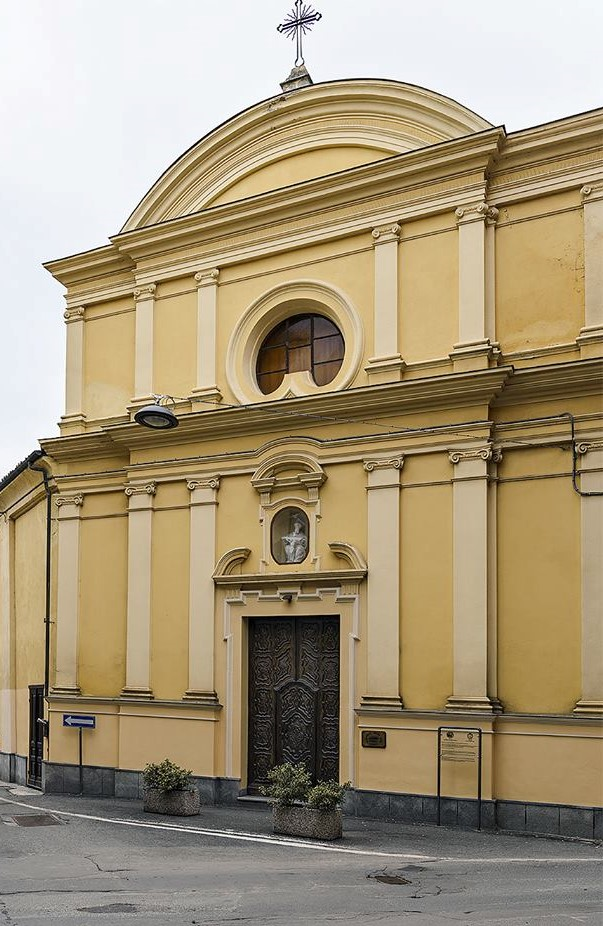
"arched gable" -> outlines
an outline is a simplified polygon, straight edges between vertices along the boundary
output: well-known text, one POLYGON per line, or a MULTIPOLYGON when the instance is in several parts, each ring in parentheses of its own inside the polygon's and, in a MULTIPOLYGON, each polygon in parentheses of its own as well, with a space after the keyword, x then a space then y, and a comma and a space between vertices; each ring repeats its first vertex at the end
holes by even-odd
POLYGON ((122 230, 126 232, 193 213, 210 206, 226 203, 347 169, 490 128, 490 123, 450 98, 416 86, 385 80, 346 80, 312 86, 264 101, 230 119, 201 139, 168 168, 135 209, 122 230))

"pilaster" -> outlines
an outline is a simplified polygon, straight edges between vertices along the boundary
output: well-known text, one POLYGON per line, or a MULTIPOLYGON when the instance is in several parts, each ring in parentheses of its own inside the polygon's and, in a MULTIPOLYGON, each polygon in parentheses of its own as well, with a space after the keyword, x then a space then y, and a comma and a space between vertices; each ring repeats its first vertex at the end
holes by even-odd
POLYGON ((221 402, 222 396, 216 384, 216 349, 217 327, 217 305, 219 270, 214 268, 197 272, 195 278, 197 289, 197 364, 196 385, 192 392, 191 396, 199 399, 204 398, 210 403, 221 402))
POLYGON ((126 684, 122 692, 123 697, 152 699, 153 695, 150 685, 151 600, 151 570, 153 501, 156 491, 156 482, 149 482, 145 484, 133 484, 126 487, 125 492, 128 498, 128 581, 126 647, 126 684))
POLYGON ((581 358, 603 357, 603 182, 584 185, 581 189, 583 205, 584 250, 585 286, 585 320, 577 341, 580 351, 581 358))
POLYGON ((214 599, 215 591, 213 578, 216 556, 216 519, 220 478, 217 474, 189 480, 186 485, 190 493, 190 564, 189 597, 189 653, 188 688, 183 698, 211 704, 218 704, 214 679, 214 650, 215 644, 214 621, 214 599))
POLYGON ((398 223, 374 228, 372 232, 374 252, 374 357, 370 358, 366 369, 370 384, 397 382, 401 380, 405 364, 399 351, 398 314, 398 247, 401 229, 398 223))
POLYGON ((601 493, 594 495, 581 497, 581 602, 582 626, 581 697, 573 711, 578 714, 594 714, 603 715, 603 440, 580 442, 577 446, 581 470, 580 485, 582 492, 601 493))
POLYGON ((454 467, 453 484, 453 691, 446 704, 446 709, 453 711, 461 710, 493 713, 501 709, 491 686, 497 669, 491 660, 495 657, 495 614, 490 586, 495 565, 489 548, 492 538, 488 523, 489 510, 488 483, 490 461, 500 461, 500 453, 488 445, 449 451, 449 458, 454 467))
POLYGON ((495 269, 494 264, 494 232, 499 210, 483 202, 460 206, 455 211, 458 230, 458 301, 459 323, 458 340, 450 355, 455 373, 488 368, 499 353, 494 338, 495 313, 494 298, 495 269))
POLYGON ((79 425, 84 422, 85 418, 83 410, 84 340, 85 306, 79 306, 66 309, 63 316, 66 324, 66 369, 65 392, 65 412, 61 419, 62 426, 79 425))
POLYGON ((72 695, 80 695, 77 670, 78 660, 80 561, 80 517, 84 498, 82 494, 60 495, 55 499, 58 510, 58 562, 55 673, 53 694, 72 695))
POLYGON ((377 710, 398 710, 404 707, 400 695, 400 492, 403 455, 365 459, 364 468, 367 473, 368 535, 367 642, 367 692, 362 698, 362 707, 377 710))
POLYGON ((135 373, 134 377, 135 389, 134 403, 143 404, 149 401, 153 395, 153 361, 154 339, 154 305, 156 285, 153 283, 135 288, 133 293, 136 307, 135 340, 135 373))
POLYGON ((15 629, 13 571, 13 523, 7 514, 0 514, 0 749, 7 754, 17 752, 16 739, 16 691, 15 668, 15 629))

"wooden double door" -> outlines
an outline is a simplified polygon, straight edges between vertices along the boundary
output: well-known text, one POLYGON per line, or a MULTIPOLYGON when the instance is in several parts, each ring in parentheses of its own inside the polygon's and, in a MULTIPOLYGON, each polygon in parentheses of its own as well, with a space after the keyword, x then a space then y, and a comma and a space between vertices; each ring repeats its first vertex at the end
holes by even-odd
POLYGON ((339 779, 339 700, 340 670, 339 617, 299 617, 299 618, 253 619, 249 620, 249 716, 248 739, 248 791, 255 794, 266 781, 268 772, 275 764, 304 762, 313 779, 339 779))

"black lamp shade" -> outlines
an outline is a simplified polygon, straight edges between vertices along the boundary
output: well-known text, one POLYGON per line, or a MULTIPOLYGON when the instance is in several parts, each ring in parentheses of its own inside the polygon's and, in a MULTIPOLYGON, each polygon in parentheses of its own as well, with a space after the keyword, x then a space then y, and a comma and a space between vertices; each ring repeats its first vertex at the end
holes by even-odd
POLYGON ((174 413, 166 407, 155 404, 151 404, 143 407, 136 412, 133 419, 139 424, 151 429, 164 430, 177 427, 179 423, 178 419, 174 413))

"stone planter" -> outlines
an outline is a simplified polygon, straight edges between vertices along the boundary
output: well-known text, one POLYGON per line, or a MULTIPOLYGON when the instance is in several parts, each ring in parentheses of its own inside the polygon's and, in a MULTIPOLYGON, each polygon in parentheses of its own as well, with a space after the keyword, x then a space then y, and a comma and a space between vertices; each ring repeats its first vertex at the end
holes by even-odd
POLYGON ((340 839, 342 835, 342 816, 341 807, 333 810, 321 810, 303 805, 281 806, 273 803, 273 830, 275 834, 285 835, 324 840, 340 839))
POLYGON ((147 812, 180 816, 188 816, 200 814, 200 797, 198 789, 174 790, 165 792, 158 789, 149 788, 144 791, 143 802, 143 810, 147 812))

